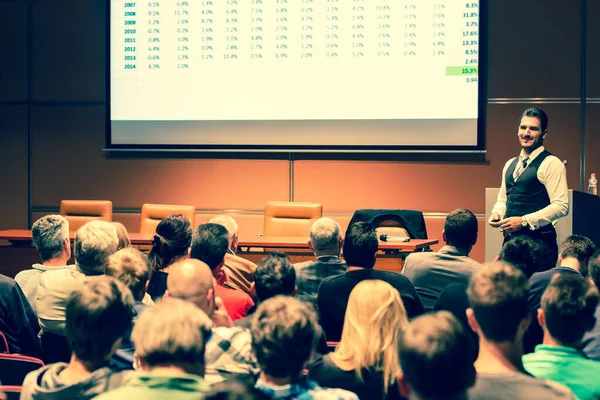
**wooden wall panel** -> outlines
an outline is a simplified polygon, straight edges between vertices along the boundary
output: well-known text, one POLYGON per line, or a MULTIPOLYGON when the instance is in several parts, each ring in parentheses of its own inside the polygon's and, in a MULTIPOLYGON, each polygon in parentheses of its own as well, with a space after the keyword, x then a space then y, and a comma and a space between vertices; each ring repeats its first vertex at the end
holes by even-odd
POLYGON ((600 104, 589 104, 587 110, 587 126, 586 149, 586 165, 585 167, 586 173, 584 185, 586 186, 581 190, 587 190, 587 183, 591 173, 596 173, 599 178, 600 176, 600 104))
POLYGON ((0 101, 23 101, 27 99, 27 59, 26 32, 27 28, 26 19, 26 1, 4 1, 0 3, 0 101))
POLYGON ((600 1, 592 0, 587 2, 587 50, 587 97, 600 99, 600 1))

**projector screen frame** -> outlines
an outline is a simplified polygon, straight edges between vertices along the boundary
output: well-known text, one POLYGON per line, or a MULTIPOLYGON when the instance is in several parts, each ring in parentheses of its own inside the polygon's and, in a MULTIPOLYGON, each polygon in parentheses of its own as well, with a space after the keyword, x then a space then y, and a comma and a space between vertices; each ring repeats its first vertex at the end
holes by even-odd
MULTIPOLYGON (((336 159, 417 159, 422 158, 434 160, 454 159, 478 162, 485 161, 486 149, 486 130, 488 63, 487 51, 488 45, 488 0, 479 0, 478 75, 478 95, 477 144, 470 146, 457 146, 437 145, 433 146, 399 145, 264 145, 249 144, 245 145, 217 144, 178 145, 168 144, 113 144, 111 124, 111 0, 106 0, 105 57, 105 126, 106 142, 103 151, 114 156, 140 156, 144 153, 159 157, 180 157, 184 154, 194 157, 209 157, 212 153, 218 158, 225 156, 239 158, 246 153, 253 153, 250 158, 259 158, 262 153, 268 158, 326 159, 326 154, 330 153, 336 159), (298 153, 298 157, 294 157, 294 153, 298 153)), ((283 121, 201 121, 208 122, 240 123, 240 122, 268 124, 279 123, 283 121)), ((335 120, 285 120, 286 124, 295 122, 330 123, 335 120)), ((377 123, 382 120, 363 120, 356 121, 377 123)), ((347 122, 351 120, 337 120, 347 122)))

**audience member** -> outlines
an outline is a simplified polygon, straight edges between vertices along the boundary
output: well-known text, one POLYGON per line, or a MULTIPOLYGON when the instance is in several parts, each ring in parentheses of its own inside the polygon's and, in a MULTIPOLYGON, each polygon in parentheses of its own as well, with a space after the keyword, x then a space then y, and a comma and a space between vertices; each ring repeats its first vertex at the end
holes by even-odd
POLYGON ((168 273, 171 265, 182 259, 187 258, 192 238, 192 228, 189 220, 184 216, 180 214, 174 214, 166 217, 157 224, 156 232, 152 240, 152 247, 148 255, 153 272, 148 289, 148 292, 154 301, 158 301, 164 294, 167 289, 167 283, 168 273))
MULTIPOLYGON (((136 249, 132 248, 123 248, 110 256, 108 265, 105 273, 124 284, 132 293, 135 302, 133 312, 132 324, 135 324, 136 319, 147 306, 142 300, 146 294, 146 290, 148 286, 151 275, 151 268, 147 256, 136 249)), ((133 369, 134 355, 135 348, 131 339, 131 328, 123 337, 121 344, 113 357, 113 366, 120 369, 133 369)))
POLYGON ((268 396, 254 387, 254 381, 249 379, 233 378, 211 385, 210 391, 202 400, 266 400, 270 399, 268 396))
POLYGON ((468 285, 471 274, 481 264, 468 256, 477 239, 478 233, 478 224, 477 219, 473 213, 466 209, 457 209, 448 214, 441 236, 446 243, 438 252, 424 252, 412 253, 407 257, 401 272, 414 284, 426 311, 431 311, 437 299, 447 285, 451 283, 457 283, 468 285))
POLYGON ((117 231, 118 243, 118 249, 116 250, 120 250, 126 248, 132 247, 128 232, 126 228, 122 223, 112 221, 114 222, 111 222, 115 227, 117 231))
POLYGON ((570 388, 580 400, 591 400, 600 398, 600 382, 597 378, 600 374, 600 362, 587 359, 579 350, 585 332, 593 328, 596 320, 594 315, 599 301, 599 296, 597 288, 581 275, 558 274, 554 277, 542 296, 542 307, 538 310, 537 318, 544 331, 543 344, 536 347, 534 353, 523 356, 523 362, 525 369, 535 377, 547 379, 561 383, 570 388))
POLYGON ((521 271, 529 278, 536 272, 546 270, 552 267, 546 267, 544 263, 543 248, 540 244, 530 237, 526 235, 516 236, 504 243, 497 260, 510 264, 521 271))
POLYGON ((215 279, 214 292, 215 290, 215 296, 221 298, 232 320, 236 320, 245 317, 248 313, 248 311, 254 304, 249 295, 243 292, 225 287, 217 283, 220 279, 223 273, 222 268, 225 262, 224 258, 228 248, 229 242, 229 233, 225 227, 219 224, 211 223, 199 225, 193 236, 190 257, 201 261, 207 264, 210 268, 215 279))
POLYGON ((33 224, 31 232, 34 245, 41 259, 42 263, 33 264, 31 269, 25 270, 18 273, 15 277, 15 281, 18 283, 30 304, 34 312, 36 312, 35 303, 35 298, 37 291, 41 274, 46 271, 74 267, 72 266, 66 266, 71 256, 71 247, 69 235, 69 224, 66 218, 60 215, 48 215, 39 219, 33 224))
POLYGON ((330 218, 323 217, 317 220, 313 224, 310 231, 310 239, 308 243, 309 248, 314 252, 317 260, 313 260, 294 264, 296 271, 296 286, 298 287, 297 298, 300 300, 310 302, 316 309, 317 305, 317 297, 319 284, 326 278, 343 274, 346 270, 346 263, 339 258, 343 243, 341 228, 338 222, 330 218))
POLYGON ((21 289, 13 279, 0 274, 0 332, 4 333, 7 340, 10 353, 16 353, 34 356, 39 356, 40 352, 40 344, 37 336, 39 331, 38 319, 21 289))
POLYGON ((467 390, 474 385, 476 376, 474 361, 469 354, 470 345, 468 335, 459 321, 448 312, 444 311, 421 316, 410 322, 406 328, 399 332, 398 356, 401 370, 399 377, 400 392, 409 399, 425 399, 429 400, 444 399, 468 399, 467 390))
POLYGON ((223 286, 233 289, 242 290, 252 297, 251 285, 254 280, 254 273, 256 269, 256 264, 250 261, 236 255, 239 237, 238 234, 238 226, 235 220, 230 216, 226 214, 220 214, 210 219, 209 222, 219 224, 223 226, 227 229, 229 236, 229 242, 227 251, 225 255, 225 262, 222 268, 224 280, 223 286))
POLYGON ((575 399, 572 393, 564 386, 533 378, 526 374, 522 364, 523 337, 529 323, 530 317, 527 301, 527 277, 518 269, 506 263, 499 262, 480 267, 472 276, 468 291, 470 307, 467 312, 470 327, 479 334, 480 342, 479 355, 475 365, 477 372, 477 382, 468 395, 470 399, 575 399))
POLYGON ((232 322, 221 300, 215 296, 214 286, 214 278, 209 267, 204 263, 196 259, 185 259, 172 266, 169 275, 167 297, 173 297, 194 303, 199 308, 205 312, 213 322, 212 336, 206 346, 205 358, 206 364, 205 381, 210 384, 221 381, 233 376, 254 378, 259 373, 251 347, 251 338, 248 330, 238 327, 232 327, 232 322))
POLYGON ((341 339, 335 351, 312 361, 308 368, 309 372, 308 377, 324 387, 345 389, 355 393, 362 399, 389 399, 398 398, 397 378, 400 373, 398 361, 398 334, 408 322, 405 309, 398 291, 389 284, 379 280, 365 280, 356 285, 349 296, 341 339))
MULTIPOLYGON (((70 293, 66 306, 66 331, 72 355, 69 363, 50 364, 28 374, 23 382, 21 396, 22 400, 90 399, 106 391, 119 387, 122 383, 124 374, 115 372, 106 366, 112 355, 116 351, 125 332, 130 328, 134 300, 129 290, 121 283, 109 277, 90 277, 70 293)), ((149 338, 157 334, 153 331, 149 338)))
POLYGON ((414 318, 424 312, 423 305, 414 287, 408 278, 398 273, 373 269, 376 261, 376 255, 378 248, 378 241, 375 229, 368 223, 360 222, 352 225, 347 230, 343 246, 343 253, 348 267, 344 274, 324 279, 319 287, 318 294, 318 307, 320 319, 328 340, 336 341, 340 340, 348 299, 351 291, 361 281, 371 279, 379 279, 392 285, 400 294, 409 318, 414 318))
MULTIPOLYGON (((588 358, 598 361, 600 361, 600 307, 598 307, 595 312, 596 321, 593 329, 586 333, 583 340, 583 351, 588 358)), ((588 265, 588 272, 591 280, 600 291, 600 248, 590 258, 588 265)))
POLYGON ((309 305, 288 296, 276 296, 260 304, 253 317, 251 326, 252 338, 252 347, 261 371, 256 387, 273 399, 307 399, 334 400, 359 399, 355 394, 341 389, 325 389, 303 376, 303 370, 310 359, 320 334, 320 328, 316 320, 316 316, 309 305))
POLYGON ((99 396, 98 400, 123 399, 202 399, 204 394, 210 389, 203 379, 205 362, 204 361, 205 346, 211 334, 211 321, 206 314, 191 303, 173 298, 166 298, 154 307, 149 307, 138 319, 133 329, 132 339, 136 349, 136 361, 139 372, 128 383, 117 389, 99 396))
POLYGON ((87 276, 104 275, 108 261, 109 256, 116 251, 118 244, 116 229, 110 222, 95 220, 87 223, 78 230, 75 237, 74 252, 76 269, 64 269, 46 272, 41 275, 35 301, 40 325, 44 332, 65 336, 65 313, 67 301, 72 292, 80 286, 87 276))

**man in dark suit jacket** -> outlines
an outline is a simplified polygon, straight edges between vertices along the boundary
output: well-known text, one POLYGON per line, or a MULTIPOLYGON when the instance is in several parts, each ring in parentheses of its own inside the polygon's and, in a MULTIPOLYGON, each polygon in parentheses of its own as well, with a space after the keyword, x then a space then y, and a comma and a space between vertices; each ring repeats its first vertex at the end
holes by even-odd
POLYGON ((438 298, 446 286, 452 283, 459 283, 467 286, 472 273, 478 268, 481 264, 468 256, 477 239, 478 231, 478 224, 475 215, 467 209, 457 209, 448 214, 441 237, 447 243, 437 252, 413 253, 406 258, 402 272, 414 285, 422 301, 426 311, 431 311, 438 298))
POLYGON ((378 242, 376 232, 371 224, 364 222, 352 224, 347 230, 343 246, 343 254, 348 266, 346 273, 325 279, 319 287, 317 300, 321 324, 329 340, 336 341, 340 339, 349 296, 353 288, 363 280, 374 279, 385 281, 397 289, 400 294, 409 318, 413 318, 424 313, 423 305, 412 283, 404 276, 398 273, 373 269, 376 261, 376 255, 378 248, 378 242))
POLYGON ((298 299, 312 303, 316 308, 317 304, 317 296, 318 288, 323 279, 342 274, 346 271, 346 263, 339 258, 343 240, 339 223, 333 219, 324 217, 319 219, 313 223, 310 233, 310 239, 308 243, 309 248, 314 251, 317 258, 313 260, 295 264, 297 293, 296 295, 298 299))

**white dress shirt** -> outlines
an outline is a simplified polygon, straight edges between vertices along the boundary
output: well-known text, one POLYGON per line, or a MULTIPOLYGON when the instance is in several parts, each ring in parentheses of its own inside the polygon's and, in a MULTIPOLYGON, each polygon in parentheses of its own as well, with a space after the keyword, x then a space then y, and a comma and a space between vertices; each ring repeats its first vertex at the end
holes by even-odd
MULTIPOLYGON (((566 168, 557 156, 550 155, 543 160, 538 169, 537 174, 537 178, 545 187, 549 196, 550 204, 542 209, 524 216, 532 230, 538 229, 553 222, 567 215, 569 211, 568 198, 568 188, 566 174, 566 168)), ((515 158, 508 160, 503 169, 501 187, 497 197, 497 201, 493 208, 492 213, 498 213, 502 219, 506 211, 506 203, 507 199, 506 188, 506 173, 510 165, 515 158)), ((544 151, 544 147, 542 146, 530 153, 527 168, 528 168, 531 162, 544 151)), ((522 150, 521 157, 525 156, 522 150)))

